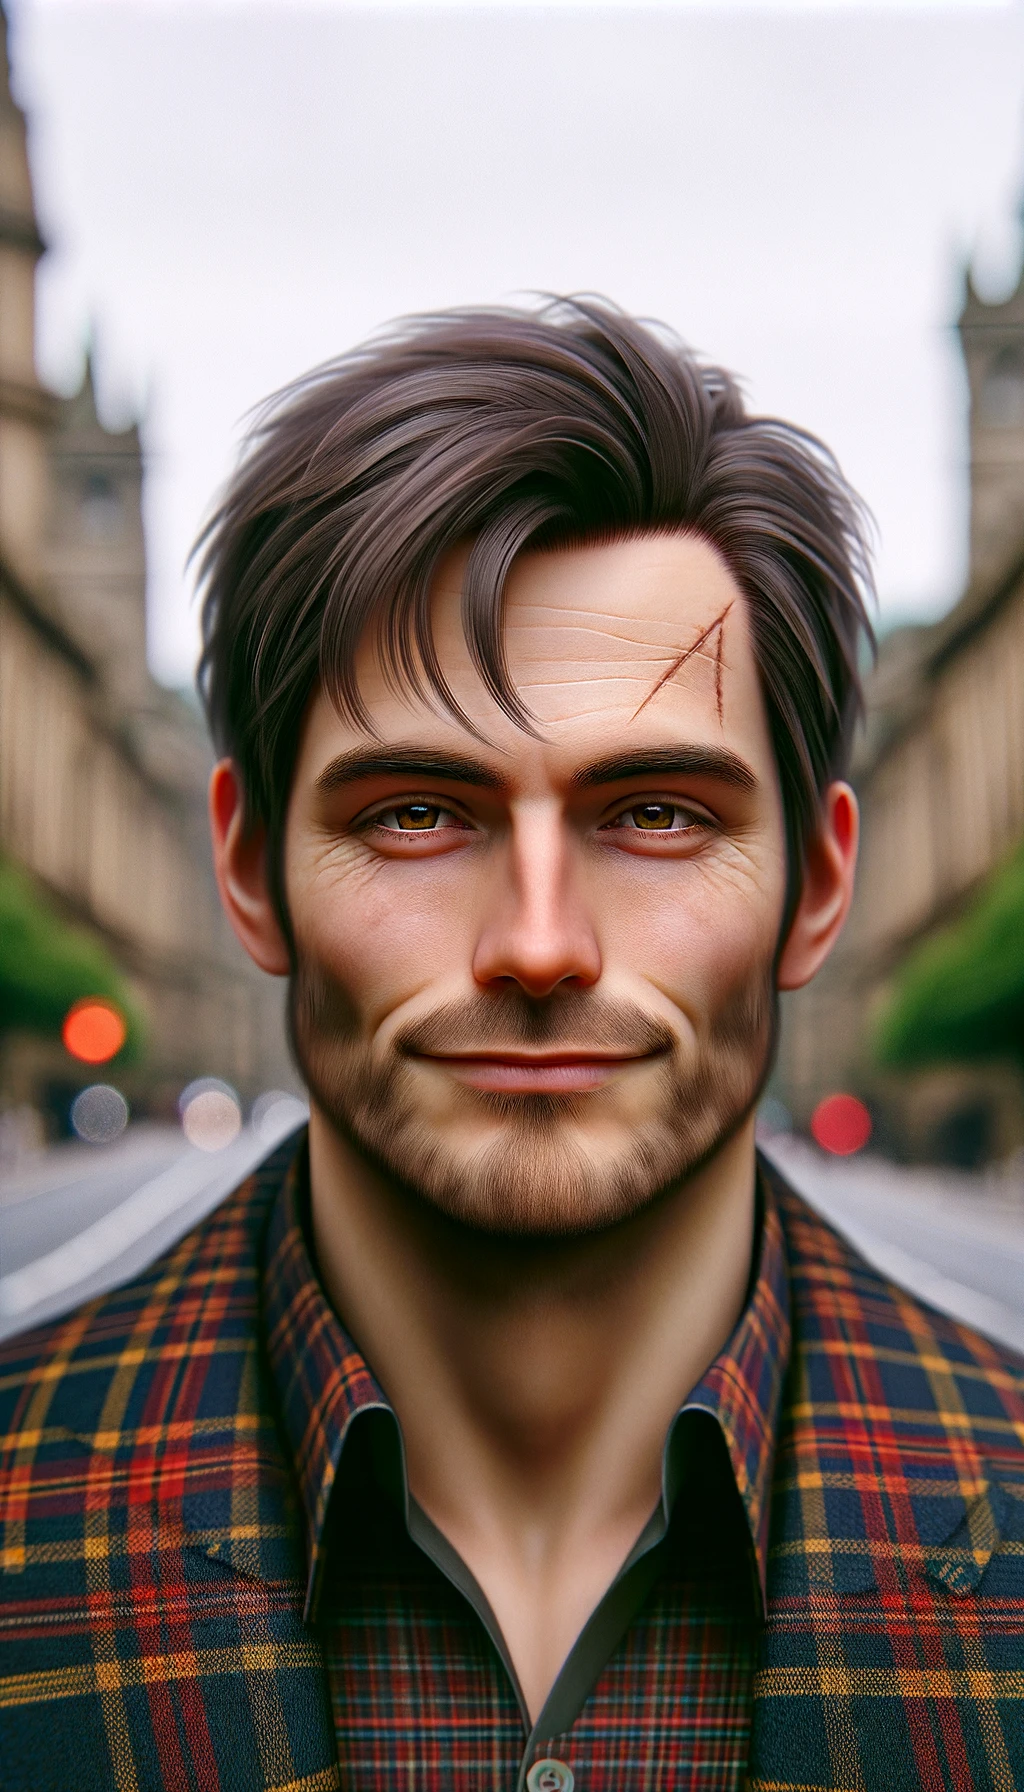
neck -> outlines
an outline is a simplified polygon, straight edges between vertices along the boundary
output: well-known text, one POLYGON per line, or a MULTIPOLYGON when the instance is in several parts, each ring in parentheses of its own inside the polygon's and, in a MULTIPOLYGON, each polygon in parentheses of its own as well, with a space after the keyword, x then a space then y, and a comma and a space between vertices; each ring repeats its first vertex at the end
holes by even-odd
POLYGON ((754 1151, 752 1118, 699 1171, 640 1214, 605 1233, 577 1238, 510 1240, 473 1232, 422 1204, 369 1167, 313 1105, 309 1129, 313 1224, 321 1271, 329 1296, 393 1404, 403 1431, 411 1492, 472 1569, 499 1619, 534 1716, 578 1630, 618 1569, 658 1501, 664 1438, 673 1414, 722 1349, 739 1317, 749 1273, 754 1211, 754 1151), (524 1613, 547 1612, 535 1636, 524 1613))

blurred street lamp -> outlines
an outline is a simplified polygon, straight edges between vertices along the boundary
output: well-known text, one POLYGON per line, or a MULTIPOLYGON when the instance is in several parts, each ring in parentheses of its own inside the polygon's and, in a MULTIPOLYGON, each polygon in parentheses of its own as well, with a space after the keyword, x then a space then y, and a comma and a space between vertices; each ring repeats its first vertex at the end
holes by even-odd
POLYGON ((242 1124, 241 1102, 235 1090, 228 1084, 217 1078, 208 1077, 194 1080, 180 1094, 178 1105, 183 1131, 189 1143, 203 1151, 216 1152, 231 1144, 238 1135, 242 1124))
POLYGON ((62 1029, 63 1043, 69 1054, 82 1062, 93 1064, 106 1063, 121 1050, 127 1037, 127 1024, 119 1009, 109 1000, 89 997, 74 1003, 65 1016, 62 1029))
POLYGON ((815 1109, 810 1122, 811 1132, 817 1144, 831 1155, 850 1156, 863 1149, 870 1139, 873 1128, 870 1114, 864 1103, 854 1096, 843 1093, 836 1093, 823 1099, 815 1109))
POLYGON ((109 1144, 119 1137, 126 1127, 129 1116, 128 1104, 121 1092, 111 1085, 95 1084, 84 1089, 76 1096, 70 1111, 71 1125, 79 1138, 91 1144, 109 1144))

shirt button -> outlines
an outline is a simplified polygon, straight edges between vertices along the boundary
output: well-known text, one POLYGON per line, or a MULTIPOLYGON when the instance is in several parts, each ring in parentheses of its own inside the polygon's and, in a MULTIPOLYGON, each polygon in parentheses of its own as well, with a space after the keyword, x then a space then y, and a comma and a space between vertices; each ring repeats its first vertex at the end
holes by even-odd
POLYGON ((526 1782, 527 1792, 572 1792, 575 1783, 574 1776, 568 1765, 558 1759, 548 1758, 536 1762, 529 1770, 526 1782))

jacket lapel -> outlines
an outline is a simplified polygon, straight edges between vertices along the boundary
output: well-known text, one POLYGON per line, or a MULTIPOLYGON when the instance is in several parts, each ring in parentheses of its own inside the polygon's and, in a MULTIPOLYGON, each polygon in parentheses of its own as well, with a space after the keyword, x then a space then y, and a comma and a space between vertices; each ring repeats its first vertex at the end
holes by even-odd
MULTIPOLYGON (((204 1441, 179 1478, 172 1526, 179 1527, 183 1553, 194 1565, 187 1578, 196 1585, 197 1616, 204 1604, 219 1617, 229 1611, 239 1630, 236 1673, 245 1696, 233 1698, 234 1716, 221 1721, 238 1723, 241 1704, 254 1729, 267 1788, 287 1787, 289 1792, 328 1792, 340 1783, 325 1664, 317 1635, 303 1621, 307 1576, 303 1517, 293 1475, 282 1449, 268 1367, 258 1329, 259 1298, 253 1304, 253 1323, 236 1336, 219 1382, 210 1390, 201 1428, 204 1441)), ((262 1224, 252 1228, 253 1278, 258 1281, 262 1224)))
POLYGON ((173 1586, 181 1604, 180 1645, 192 1648, 201 1706, 184 1707, 184 1724, 229 1742, 239 1775, 208 1782, 298 1792, 326 1792, 340 1783, 325 1667, 317 1636, 303 1622, 306 1574, 302 1519, 291 1471, 282 1449, 259 1330, 262 1241, 266 1218, 291 1153, 280 1151, 209 1222, 222 1236, 197 1242, 195 1261, 179 1258, 174 1269, 179 1285, 167 1289, 166 1335, 182 1341, 181 1368, 154 1383, 137 1437, 159 1440, 132 1450, 126 1496, 140 1514, 149 1506, 154 1553, 152 1584, 173 1586), (222 1303, 216 1296, 218 1279, 226 1290, 222 1303))
POLYGON ((281 1450, 266 1378, 255 1336, 247 1340, 244 1357, 238 1364, 238 1379, 224 1427, 221 1449, 195 1466, 183 1484, 180 1515, 184 1546, 252 1580, 285 1583, 291 1587, 300 1612, 303 1606, 306 1570, 302 1541, 303 1521, 292 1478, 281 1450))

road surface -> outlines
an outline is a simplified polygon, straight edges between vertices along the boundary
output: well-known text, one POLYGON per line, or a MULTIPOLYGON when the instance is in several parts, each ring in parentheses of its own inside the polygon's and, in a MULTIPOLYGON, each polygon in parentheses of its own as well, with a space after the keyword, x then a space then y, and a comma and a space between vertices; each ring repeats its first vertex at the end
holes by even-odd
POLYGON ((42 1256, 111 1211, 145 1183, 185 1155, 188 1150, 180 1126, 140 1126, 132 1128, 113 1146, 97 1147, 75 1141, 51 1148, 18 1172, 0 1178, 0 1276, 5 1276, 42 1256))
POLYGON ((207 1215, 296 1124, 296 1104, 284 1102, 259 1129, 244 1127, 232 1144, 217 1152, 204 1152, 187 1143, 178 1128, 131 1128, 115 1145, 103 1148, 68 1144, 46 1152, 19 1173, 0 1180, 0 1339, 51 1319, 133 1277, 207 1215))

